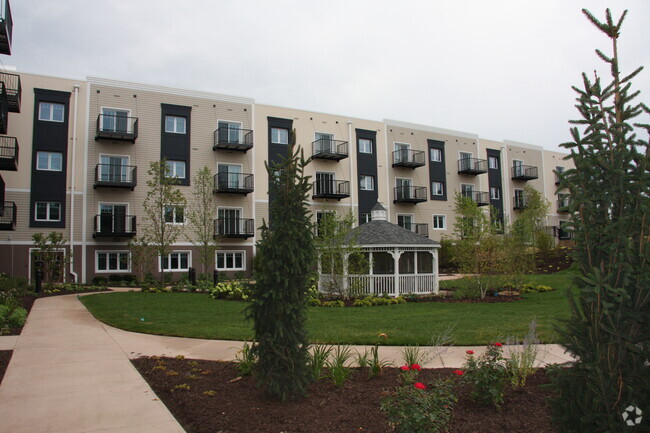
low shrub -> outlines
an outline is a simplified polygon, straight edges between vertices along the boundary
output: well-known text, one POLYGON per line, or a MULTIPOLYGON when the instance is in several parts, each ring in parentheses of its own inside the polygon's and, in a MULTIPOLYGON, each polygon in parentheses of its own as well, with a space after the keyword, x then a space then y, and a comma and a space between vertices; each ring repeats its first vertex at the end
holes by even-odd
POLYGON ((253 350, 254 342, 250 344, 248 342, 244 342, 242 349, 239 350, 236 355, 235 362, 237 368, 240 375, 241 376, 253 375, 257 363, 257 359, 254 354, 252 348, 253 350))
POLYGON ((521 294, 533 293, 537 293, 553 291, 556 290, 550 286, 542 285, 524 284, 519 290, 521 294))
POLYGON ((107 278, 103 276, 94 276, 92 280, 92 284, 95 285, 106 286, 108 282, 107 278))
POLYGON ((316 298, 312 298, 307 301, 307 305, 310 306, 314 307, 318 307, 322 306, 322 302, 320 299, 316 298))
POLYGON ((226 282, 218 283, 216 287, 212 288, 210 291, 210 296, 214 299, 218 299, 239 300, 246 301, 250 300, 250 292, 241 282, 237 281, 232 281, 230 282, 226 282))
POLYGON ((465 286, 467 287, 462 287, 454 290, 452 296, 456 299, 469 299, 480 298, 481 294, 479 289, 475 287, 465 286))
POLYGON ((325 307, 345 307, 345 303, 343 301, 339 300, 331 300, 333 301, 328 301, 322 302, 322 306, 325 307))
POLYGON ((26 320, 27 316, 27 312, 23 307, 15 305, 6 305, 0 304, 0 335, 8 333, 11 328, 17 328, 23 326, 26 320))
POLYGON ((474 357, 473 351, 467 351, 468 358, 464 366, 466 372, 465 379, 470 385, 472 389, 471 394, 472 398, 480 404, 491 405, 495 406, 498 410, 503 402, 504 390, 507 376, 506 361, 502 355, 502 343, 495 343, 488 346, 486 351, 481 357, 474 357))

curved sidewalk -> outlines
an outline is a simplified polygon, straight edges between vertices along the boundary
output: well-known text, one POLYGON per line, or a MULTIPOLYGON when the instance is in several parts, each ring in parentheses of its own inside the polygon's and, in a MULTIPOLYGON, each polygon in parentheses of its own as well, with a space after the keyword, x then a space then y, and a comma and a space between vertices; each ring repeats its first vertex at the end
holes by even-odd
MULTIPOLYGON (((14 349, 13 355, 0 387, 0 433, 105 433, 130 432, 180 433, 184 431, 131 364, 128 359, 151 355, 168 356, 183 355, 188 358, 215 360, 233 360, 243 343, 235 341, 207 340, 140 334, 117 329, 99 322, 88 312, 74 294, 55 297, 43 298, 36 300, 20 337, 0 337, 0 350, 14 349)), ((460 368, 465 361, 467 349, 479 354, 486 349, 482 346, 469 347, 421 347, 427 357, 424 367, 460 368)), ((539 345, 537 365, 569 362, 571 358, 559 345, 539 345)), ((380 346, 380 358, 398 365, 402 362, 401 347, 380 346)), ((371 346, 351 346, 358 351, 370 350, 371 346)))

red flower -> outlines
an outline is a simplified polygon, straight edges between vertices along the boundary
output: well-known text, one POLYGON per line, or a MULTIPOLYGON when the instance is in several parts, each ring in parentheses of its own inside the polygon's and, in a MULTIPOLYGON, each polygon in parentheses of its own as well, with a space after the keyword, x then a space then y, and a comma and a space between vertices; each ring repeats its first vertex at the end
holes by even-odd
POLYGON ((421 368, 419 364, 412 364, 411 367, 412 370, 421 371, 421 368))
POLYGON ((407 365, 403 365, 405 366, 400 367, 401 370, 406 371, 410 370, 409 366, 407 365))
POLYGON ((497 347, 502 347, 502 343, 498 342, 497 342, 493 344, 497 347))
POLYGON ((468 350, 465 352, 469 355, 473 355, 474 353, 474 351, 472 350, 468 350))
POLYGON ((426 387, 423 383, 419 382, 417 382, 413 385, 417 388, 422 390, 426 389, 426 387))
POLYGON ((463 376, 464 374, 465 373, 461 370, 455 370, 453 373, 459 376, 463 376))

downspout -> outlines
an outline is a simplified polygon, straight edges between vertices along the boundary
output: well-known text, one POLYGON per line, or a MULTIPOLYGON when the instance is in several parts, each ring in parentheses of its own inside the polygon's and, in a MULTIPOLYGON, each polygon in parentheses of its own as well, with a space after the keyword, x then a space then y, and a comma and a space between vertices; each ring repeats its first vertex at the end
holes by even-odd
MULTIPOLYGON (((354 169, 353 165, 356 166, 356 141, 355 139, 354 154, 352 149, 353 147, 352 121, 347 121, 348 128, 348 153, 350 156, 348 163, 349 163, 350 194, 350 211, 356 216, 355 221, 352 226, 355 227, 359 224, 360 216, 357 211, 355 214, 355 193, 357 186, 357 179, 354 175, 354 169)), ((357 210, 359 209, 357 204, 357 210)))
POLYGON ((80 86, 77 82, 73 85, 74 93, 74 110, 73 121, 72 144, 72 157, 71 180, 70 218, 70 274, 73 276, 75 284, 79 281, 77 273, 74 272, 74 226, 75 216, 74 212, 75 208, 76 164, 77 125, 78 101, 78 94, 80 86))

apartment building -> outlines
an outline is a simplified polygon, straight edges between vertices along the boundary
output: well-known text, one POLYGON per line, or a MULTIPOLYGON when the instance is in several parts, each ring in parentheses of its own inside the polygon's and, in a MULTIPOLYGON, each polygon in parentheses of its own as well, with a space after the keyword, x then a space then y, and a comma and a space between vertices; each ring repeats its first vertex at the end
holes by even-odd
MULTIPOLYGON (((388 210, 388 220, 434 240, 453 236, 455 192, 461 192, 483 206, 494 205, 502 219, 511 223, 527 202, 522 188, 530 184, 554 204, 548 219, 558 237, 567 234, 558 229, 567 216, 565 195, 556 193, 556 172, 570 167, 563 154, 546 151, 542 147, 508 141, 490 141, 473 134, 388 119, 377 121, 260 104, 249 98, 171 88, 91 77, 79 80, 24 73, 0 75, 4 83, 17 82, 23 93, 17 104, 0 101, 0 105, 13 112, 6 117, 0 164, 5 202, 0 222, 0 272, 32 278, 37 254, 31 236, 36 233, 61 232, 69 242, 60 254, 70 265, 62 279, 89 282, 93 277, 133 272, 128 242, 142 234, 143 206, 150 162, 166 159, 169 172, 179 179, 179 188, 188 200, 192 200, 192 178, 199 169, 207 166, 214 174, 214 233, 220 244, 210 271, 251 273, 260 226, 267 219, 271 200, 265 164, 276 162, 286 151, 292 129, 305 156, 312 158, 307 171, 313 183, 310 205, 315 223, 327 212, 353 213, 358 225, 370 221, 371 209, 378 201, 388 210)), ((189 235, 184 209, 170 204, 165 213, 166 223, 185 226, 169 257, 158 258, 157 267, 178 276, 199 265, 197 250, 189 235)))

